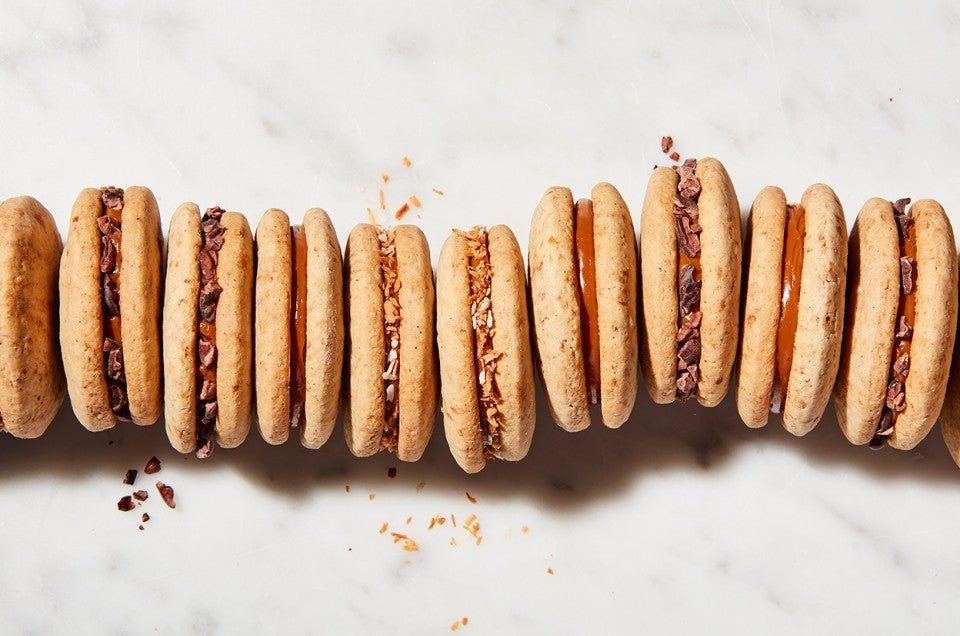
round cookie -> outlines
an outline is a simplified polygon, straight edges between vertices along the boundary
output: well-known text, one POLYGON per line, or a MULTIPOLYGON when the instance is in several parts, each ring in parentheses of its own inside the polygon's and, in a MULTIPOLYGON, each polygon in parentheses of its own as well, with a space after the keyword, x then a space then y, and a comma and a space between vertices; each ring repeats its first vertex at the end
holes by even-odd
POLYGON ((765 426, 772 407, 777 407, 783 425, 791 434, 804 435, 818 423, 829 400, 838 368, 842 331, 846 276, 847 238, 843 209, 833 190, 824 184, 815 184, 805 191, 799 205, 804 219, 798 295, 793 296, 796 311, 786 396, 782 405, 771 404, 775 371, 780 356, 778 334, 783 308, 785 226, 788 218, 786 197, 780 188, 766 187, 756 198, 750 213, 746 292, 739 361, 737 404, 741 418, 750 427, 765 426))
MULTIPOLYGON (((570 432, 582 430, 590 426, 591 418, 583 339, 583 297, 575 254, 576 242, 574 218, 577 212, 571 190, 563 187, 550 187, 542 197, 533 215, 529 241, 531 313, 539 367, 550 411, 558 425, 570 432)), ((599 183, 591 191, 592 219, 592 248, 595 259, 597 326, 597 344, 599 351, 599 408, 601 420, 607 427, 617 428, 627 420, 635 402, 637 386, 638 350, 636 307, 636 286, 637 264, 633 224, 627 207, 618 191, 609 183, 599 183)))
POLYGON ((531 445, 536 419, 536 407, 526 299, 526 280, 520 248, 511 230, 502 224, 487 229, 477 227, 468 232, 454 231, 441 249, 437 270, 437 334, 445 434, 451 451, 458 464, 468 473, 480 472, 489 457, 517 461, 525 457, 531 445))
MULTIPOLYGON (((896 334, 903 331, 897 321, 903 274, 894 204, 883 199, 871 198, 861 209, 850 238, 846 321, 840 367, 834 393, 838 422, 846 437, 854 444, 865 444, 875 439, 888 396, 896 334)), ((886 443, 895 448, 909 450, 922 440, 933 426, 943 404, 957 320, 957 254, 951 225, 942 207, 933 200, 919 200, 910 209, 915 231, 915 322, 911 325, 908 374, 902 383, 903 409, 896 418, 886 443)))
POLYGON ((259 223, 256 234, 257 270, 256 280, 255 355, 258 423, 262 437, 272 445, 287 441, 291 424, 299 427, 301 443, 308 448, 318 448, 330 438, 337 416, 342 367, 344 330, 341 251, 336 233, 327 213, 314 207, 306 213, 302 227, 294 230, 303 234, 303 252, 296 266, 302 270, 295 274, 293 241, 289 219, 282 210, 269 209, 259 223), (294 304, 297 300, 293 281, 296 274, 306 283, 298 298, 305 306, 305 316, 300 318, 299 328, 304 328, 305 351, 296 352, 294 304), (302 413, 292 411, 294 372, 293 355, 299 355, 302 413))
POLYGON ((172 445, 181 453, 197 452, 200 457, 208 456, 214 440, 222 447, 236 447, 245 440, 250 426, 252 395, 252 365, 253 243, 249 227, 243 215, 214 208, 207 210, 202 223, 199 209, 194 203, 183 203, 174 213, 169 229, 167 260, 167 281, 163 316, 164 334, 164 366, 166 374, 165 414, 167 433, 172 445), (202 261, 211 250, 215 251, 213 271, 206 265, 220 291, 212 290, 202 261), (212 387, 198 380, 201 363, 205 360, 204 368, 215 373, 212 387), (213 349, 203 347, 211 333, 204 323, 215 325, 213 349), (212 217, 219 222, 219 227, 210 223, 212 217), (204 317, 214 318, 211 324, 204 317))
POLYGON ((60 270, 60 339, 66 378, 73 409, 81 424, 93 432, 110 428, 121 420, 129 420, 142 425, 155 423, 161 415, 163 385, 161 363, 160 309, 163 284, 161 263, 162 239, 157 203, 150 189, 134 186, 124 191, 116 188, 84 189, 74 204, 60 270))
MULTIPOLYGON (((700 266, 702 273, 699 305, 702 317, 699 327, 700 346, 699 377, 694 390, 698 401, 705 406, 715 406, 722 400, 728 388, 738 340, 739 303, 742 249, 739 205, 733 185, 723 165, 713 157, 696 161, 695 172, 700 188, 696 203, 699 213, 700 266)), ((658 167, 651 174, 642 209, 639 241, 642 289, 641 351, 640 362, 646 387, 654 402, 666 404, 678 398, 678 317, 680 310, 678 283, 679 249, 674 201, 681 183, 677 168, 658 167)))
POLYGON ((58 270, 62 249, 60 237, 50 212, 31 196, 21 196, 0 202, 0 334, 0 430, 19 438, 36 438, 43 434, 54 418, 65 396, 65 381, 58 342, 57 293, 58 270))
POLYGON ((349 449, 355 456, 368 456, 384 449, 393 450, 402 461, 416 461, 421 457, 432 434, 437 402, 437 365, 434 350, 434 286, 428 245, 422 231, 412 225, 401 225, 392 230, 361 223, 353 229, 347 241, 345 262, 346 266, 348 343, 346 349, 349 377, 344 386, 344 432, 349 449), (396 357, 389 353, 396 348, 396 357))

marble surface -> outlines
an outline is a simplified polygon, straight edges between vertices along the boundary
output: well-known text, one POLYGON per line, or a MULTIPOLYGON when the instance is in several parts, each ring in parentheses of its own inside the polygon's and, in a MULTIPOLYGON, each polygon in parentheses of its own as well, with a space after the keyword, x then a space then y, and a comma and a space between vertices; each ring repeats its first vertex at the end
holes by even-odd
MULTIPOLYGON (((660 135, 672 134, 682 155, 721 157, 733 177, 744 211, 763 185, 778 184, 795 200, 808 184, 822 180, 837 189, 850 223, 867 197, 938 197, 957 224, 960 196, 955 150, 960 146, 960 95, 957 88, 960 10, 954 2, 672 2, 390 3, 88 2, 5 3, 0 10, 0 197, 31 193, 53 211, 63 233, 75 194, 84 186, 143 184, 154 189, 166 220, 185 199, 245 211, 253 224, 270 205, 298 215, 317 204, 329 210, 342 239, 377 203, 382 172, 388 212, 415 194, 424 206, 406 218, 425 229, 435 256, 451 227, 507 222, 525 246, 532 209, 546 186, 565 183, 581 194, 599 180, 614 182, 637 214, 649 171, 661 161, 660 135)), ((532 450, 525 462, 492 465, 475 477, 462 475, 437 434, 420 463, 405 466, 386 455, 360 461, 348 455, 340 432, 320 451, 268 446, 254 433, 242 447, 202 462, 175 454, 159 426, 87 434, 66 408, 39 441, 0 440, 0 633, 317 633, 446 633, 463 617, 460 633, 950 633, 958 623, 960 476, 936 431, 913 452, 871 451, 846 444, 831 412, 808 437, 796 440, 777 426, 747 431, 729 397, 719 408, 654 407, 642 392, 635 414, 622 429, 563 434, 541 410, 532 450), (117 512, 123 474, 155 454, 164 461, 162 473, 137 478, 152 496, 136 513, 117 512), (176 489, 177 510, 164 508, 152 484, 158 476, 176 489), (389 533, 407 534, 420 549, 407 552, 389 533), (463 526, 475 514, 481 543, 463 526), (152 516, 142 533, 137 527, 142 510, 152 516)))

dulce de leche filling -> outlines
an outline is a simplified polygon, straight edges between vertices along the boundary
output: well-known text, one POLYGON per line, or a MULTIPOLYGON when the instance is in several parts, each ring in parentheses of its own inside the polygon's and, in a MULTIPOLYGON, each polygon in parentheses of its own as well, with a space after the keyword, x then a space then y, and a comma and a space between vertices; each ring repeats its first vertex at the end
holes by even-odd
POLYGON ((701 186, 695 172, 697 160, 692 158, 675 168, 680 178, 674 200, 674 214, 678 249, 677 272, 678 305, 676 397, 683 401, 693 396, 699 379, 699 366, 701 351, 700 327, 702 319, 700 304, 702 273, 700 262, 701 250, 698 202, 701 186))
POLYGON ((101 256, 99 265, 101 274, 101 294, 103 343, 102 348, 104 369, 111 409, 118 420, 131 420, 130 416, 126 382, 123 361, 120 309, 120 278, 122 231, 122 213, 124 201, 124 190, 114 187, 105 187, 100 189, 104 214, 96 218, 101 240, 101 256))
POLYGON ((910 349, 915 318, 916 302, 915 286, 916 270, 916 232, 913 218, 905 210, 910 201, 908 197, 892 203, 895 212, 894 217, 898 228, 900 263, 900 292, 892 350, 890 373, 883 407, 876 431, 870 442, 870 447, 881 448, 893 433, 898 415, 906 408, 905 382, 910 370, 910 349))
POLYGON ((292 426, 297 426, 303 418, 306 386, 305 358, 306 348, 307 249, 306 238, 302 225, 291 226, 291 265, 292 269, 291 282, 290 335, 290 418, 292 426))
POLYGON ((201 234, 202 242, 198 257, 200 277, 200 289, 198 297, 199 333, 196 356, 197 369, 196 376, 196 422, 197 456, 201 458, 208 457, 212 451, 212 445, 218 411, 217 394, 217 350, 216 317, 218 301, 222 290, 217 281, 218 254, 223 245, 225 229, 219 222, 224 211, 217 206, 207 209, 201 220, 201 234))
POLYGON ((594 240, 594 221, 592 200, 584 198, 577 201, 574 207, 574 261, 578 285, 578 296, 581 326, 581 340, 586 388, 589 403, 594 405, 599 403, 600 394, 600 361, 596 267, 594 240))
POLYGON ((799 301, 805 234, 805 211, 800 205, 788 205, 786 211, 782 264, 782 273, 780 313, 776 339, 776 349, 771 400, 771 410, 776 413, 782 413, 787 391, 787 387, 793 360, 794 343, 798 324, 799 301))
POLYGON ((499 408, 500 396, 496 375, 497 365, 503 354, 495 350, 493 340, 496 329, 492 308, 491 285, 492 272, 488 248, 488 235, 485 228, 478 226, 467 232, 453 230, 466 240, 468 257, 469 297, 471 320, 474 338, 474 354, 479 402, 479 414, 484 457, 488 459, 498 457, 501 448, 502 414, 499 408))
POLYGON ((380 243, 379 258, 383 299, 385 358, 383 377, 385 402, 384 425, 380 447, 396 453, 398 443, 399 425, 399 392, 400 370, 399 360, 400 348, 400 306, 398 298, 400 283, 398 276, 395 240, 395 232, 381 227, 378 237, 380 243))

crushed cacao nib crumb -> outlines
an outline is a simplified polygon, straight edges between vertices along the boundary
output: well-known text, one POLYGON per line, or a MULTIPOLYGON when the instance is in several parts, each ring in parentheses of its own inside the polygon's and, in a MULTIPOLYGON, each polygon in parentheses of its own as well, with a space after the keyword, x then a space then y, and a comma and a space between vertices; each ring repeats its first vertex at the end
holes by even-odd
POLYGON ((102 188, 101 189, 101 201, 106 208, 112 209, 117 211, 122 210, 124 199, 124 191, 123 189, 111 186, 107 186, 102 188))
POLYGON ((907 205, 911 202, 911 198, 907 197, 905 198, 901 198, 891 203, 895 211, 896 216, 906 216, 906 209, 907 205))
POLYGON ((466 240, 468 253, 468 274, 470 286, 469 299, 474 340, 475 367, 477 371, 477 380, 481 434, 484 458, 499 457, 502 442, 503 415, 499 407, 501 397, 497 381, 497 365, 503 354, 495 350, 493 340, 496 328, 492 306, 492 271, 489 255, 488 234, 484 227, 476 226, 467 232, 455 230, 457 234, 466 240))
POLYGON ((897 333, 895 334, 895 338, 908 338, 912 335, 913 329, 912 324, 911 326, 906 317, 907 316, 899 316, 899 325, 897 333))
POLYGON ((122 388, 115 384, 108 384, 108 394, 110 402, 110 408, 115 414, 119 414, 123 412, 127 405, 127 400, 126 395, 122 388))
POLYGON ((141 520, 144 524, 145 523, 150 520, 150 517, 148 513, 144 512, 142 515, 141 520))
POLYGON ((224 212, 220 207, 208 208, 201 220, 201 232, 202 244, 198 256, 198 266, 200 274, 200 291, 198 296, 199 332, 196 356, 197 369, 196 378, 196 420, 197 458, 204 458, 210 455, 218 410, 217 405, 216 376, 217 354, 215 328, 217 308, 222 289, 217 280, 218 252, 223 246, 225 229, 220 221, 224 212))
POLYGON ((165 504, 172 509, 176 507, 174 499, 174 489, 160 481, 156 482, 156 486, 165 504))
POLYGON ((380 446, 391 452, 396 452, 398 442, 399 424, 399 394, 400 366, 399 362, 400 348, 400 306, 398 296, 400 283, 397 272, 397 261, 394 231, 381 228, 378 234, 379 244, 379 261, 381 276, 381 286, 383 297, 385 357, 383 377, 385 401, 384 426, 380 446))
MULTIPOLYGON (((692 395, 699 380, 699 362, 701 353, 700 326, 701 321, 700 300, 702 281, 698 279, 697 269, 693 264, 685 263, 680 267, 678 279, 678 307, 676 396, 680 399, 687 399, 692 395)), ((674 196, 674 209, 677 245, 681 255, 689 259, 698 259, 701 251, 698 199, 701 187, 695 172, 697 163, 696 159, 687 159, 681 165, 674 168, 679 176, 677 191, 674 196)))
POLYGON ((893 368, 896 374, 898 374, 903 377, 907 376, 909 372, 910 362, 910 353, 903 353, 894 363, 893 368))
POLYGON ((105 212, 96 220, 100 235, 101 249, 99 263, 101 291, 102 328, 104 337, 103 352, 103 361, 105 377, 111 409, 117 418, 123 420, 130 419, 122 352, 118 322, 121 313, 119 283, 119 271, 121 263, 120 249, 122 242, 122 228, 120 218, 113 215, 122 212, 124 190, 114 187, 101 188, 101 199, 105 212))
POLYGON ((661 142, 661 149, 664 154, 669 152, 673 146, 674 142, 672 136, 663 136, 661 142))
POLYGON ((147 491, 143 490, 139 490, 132 494, 133 498, 141 502, 145 501, 149 495, 147 491))
POLYGON ((152 456, 148 461, 145 466, 144 471, 145 474, 155 474, 161 470, 161 462, 156 456, 152 456))
POLYGON ((669 156, 670 159, 675 162, 679 162, 680 156, 678 152, 671 152, 669 156))
POLYGON ((124 484, 129 485, 133 485, 139 472, 135 469, 130 468, 126 472, 123 481, 124 484))
POLYGON ((136 505, 133 501, 132 497, 128 495, 129 496, 124 496, 118 501, 117 506, 118 510, 125 512, 130 511, 134 509, 136 505))
POLYGON ((914 287, 913 276, 915 268, 915 263, 914 259, 908 256, 902 256, 900 260, 901 279, 902 293, 907 294, 911 293, 914 287))

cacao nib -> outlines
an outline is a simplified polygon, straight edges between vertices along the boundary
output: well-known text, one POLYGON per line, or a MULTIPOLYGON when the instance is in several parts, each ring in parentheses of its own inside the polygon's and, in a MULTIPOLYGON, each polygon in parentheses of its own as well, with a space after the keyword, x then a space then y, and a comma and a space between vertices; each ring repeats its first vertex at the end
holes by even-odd
POLYGON ((115 317, 120 315, 119 298, 119 293, 116 282, 107 276, 104 276, 102 288, 103 304, 108 316, 115 317))
POLYGON ((208 402, 204 404, 204 411, 202 417, 202 422, 207 425, 211 426, 215 423, 218 413, 218 403, 214 401, 215 402, 208 402))
POLYGON ((107 186, 102 188, 101 189, 101 200, 104 206, 110 209, 119 211, 123 209, 124 197, 124 191, 123 189, 111 186, 107 186))
POLYGON ((139 490, 132 494, 133 498, 141 502, 145 501, 149 495, 147 491, 143 490, 139 490))
POLYGON ((896 373, 905 378, 909 374, 910 360, 910 353, 904 353, 894 362, 893 369, 896 373))
POLYGON ((109 378, 118 381, 123 381, 125 377, 123 370, 123 362, 122 351, 118 349, 109 350, 107 364, 107 374, 109 378))
POLYGON ((144 512, 142 515, 141 520, 144 524, 145 523, 150 520, 150 517, 148 513, 144 512))
POLYGON ((216 359, 216 348, 209 340, 202 336, 201 335, 198 346, 199 352, 200 365, 208 369, 213 367, 216 359))
POLYGON ((119 342, 109 337, 105 337, 103 345, 102 350, 105 353, 113 351, 118 351, 122 348, 119 342))
POLYGON ((199 252, 199 262, 201 274, 204 279, 210 280, 214 279, 216 275, 217 260, 217 252, 210 249, 204 248, 199 252))
POLYGON ((682 316, 688 314, 695 308, 699 306, 702 281, 694 280, 694 270, 693 266, 688 264, 683 266, 681 273, 681 281, 679 291, 679 305, 682 316))
POLYGON ((126 471, 123 481, 124 484, 129 485, 133 485, 136 479, 138 472, 136 469, 131 468, 126 471))
POLYGON ((123 497, 118 501, 117 506, 118 510, 125 512, 130 511, 134 509, 136 505, 133 501, 131 496, 128 495, 123 497))
POLYGON ((172 509, 176 507, 174 499, 174 489, 160 481, 156 482, 156 486, 165 504, 172 509))
POLYGON ((907 320, 906 316, 900 316, 899 327, 895 337, 899 339, 908 338, 912 335, 913 329, 907 320))
POLYGON ((222 289, 217 282, 210 281, 201 289, 199 297, 199 307, 200 317, 203 322, 213 323, 215 319, 217 304, 222 289))
POLYGON ((199 400, 206 401, 216 398, 216 381, 204 380, 199 396, 199 400))
POLYGON ((673 146, 674 142, 672 136, 663 136, 661 142, 661 149, 664 154, 669 152, 673 146))
POLYGON ((692 373, 688 370, 685 370, 678 374, 676 383, 677 397, 681 399, 686 399, 691 396, 696 387, 696 380, 692 373))
POLYGON ((100 269, 101 273, 108 273, 113 272, 116 266, 116 249, 114 241, 107 236, 102 236, 101 239, 102 247, 100 265, 100 269))
POLYGON ((901 279, 902 293, 907 294, 912 293, 914 288, 913 275, 915 267, 915 262, 913 258, 908 256, 904 256, 900 258, 901 279))
POLYGON ((144 469, 144 474, 155 474, 161 470, 161 462, 156 456, 152 456, 147 462, 144 469))
POLYGON ((121 230, 118 221, 113 217, 107 214, 97 217, 97 225, 102 235, 114 239, 121 237, 121 230))
POLYGON ((110 401, 110 408, 115 413, 121 412, 127 405, 127 399, 125 393, 121 387, 116 384, 109 383, 108 386, 108 390, 110 401))
POLYGON ((894 217, 897 223, 899 237, 902 239, 907 239, 909 230, 914 224, 914 218, 903 214, 898 214, 894 217))
POLYGON ((688 257, 693 258, 699 255, 701 248, 698 233, 701 227, 695 223, 691 223, 690 218, 684 215, 677 215, 675 216, 678 245, 688 257))
POLYGON ((903 387, 902 383, 896 380, 892 380, 888 385, 885 402, 886 409, 896 410, 897 398, 903 395, 903 387))
POLYGON ((695 366, 699 361, 701 351, 699 338, 691 338, 685 342, 678 352, 678 357, 684 369, 695 366))
POLYGON ((891 203, 893 207, 896 215, 901 216, 905 215, 907 205, 911 202, 911 198, 907 197, 908 198, 901 198, 891 203))

